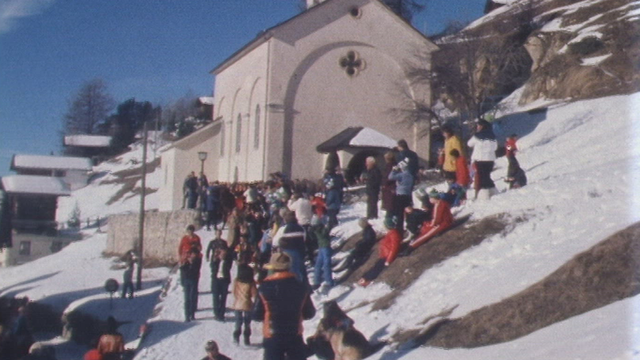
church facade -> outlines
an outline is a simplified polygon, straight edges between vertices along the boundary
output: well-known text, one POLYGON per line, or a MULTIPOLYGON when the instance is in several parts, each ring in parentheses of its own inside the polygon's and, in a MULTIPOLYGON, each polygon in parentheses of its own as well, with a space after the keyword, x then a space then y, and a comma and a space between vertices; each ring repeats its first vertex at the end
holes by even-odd
MULTIPOLYGON (((428 158, 429 148, 428 138, 420 138, 418 125, 404 123, 393 116, 392 110, 401 107, 406 95, 430 98, 429 88, 412 88, 404 74, 404 65, 418 53, 427 54, 438 48, 378 0, 329 0, 321 2, 316 1, 309 3, 310 8, 293 18, 265 31, 210 72, 215 76, 214 144, 207 159, 207 176, 222 181, 251 181, 268 179, 270 173, 280 171, 294 178, 321 178, 326 155, 317 151, 316 146, 349 127, 365 126, 396 140, 405 139, 424 161, 428 158)), ((348 150, 338 152, 343 168, 356 153, 348 150)))

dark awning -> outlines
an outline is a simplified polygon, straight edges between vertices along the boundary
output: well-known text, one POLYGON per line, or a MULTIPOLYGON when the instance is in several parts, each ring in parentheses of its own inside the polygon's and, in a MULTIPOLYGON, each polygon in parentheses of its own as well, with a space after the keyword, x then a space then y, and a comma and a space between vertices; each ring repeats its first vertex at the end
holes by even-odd
POLYGON ((317 146, 317 151, 321 153, 328 153, 341 150, 347 148, 371 148, 390 149, 396 146, 396 141, 389 137, 370 128, 364 127, 349 127, 317 146))

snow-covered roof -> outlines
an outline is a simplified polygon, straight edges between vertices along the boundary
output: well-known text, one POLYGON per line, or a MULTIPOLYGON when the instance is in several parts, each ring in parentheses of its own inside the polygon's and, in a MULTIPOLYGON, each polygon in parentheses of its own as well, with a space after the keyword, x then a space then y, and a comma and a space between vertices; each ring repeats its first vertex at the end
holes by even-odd
POLYGON ((365 127, 349 127, 317 146, 317 151, 323 153, 340 150, 349 147, 364 147, 387 148, 394 148, 398 143, 393 139, 373 129, 365 127))
POLYGON ((199 100, 203 105, 209 105, 213 106, 214 104, 214 97, 200 97, 199 100))
POLYGON ((47 195, 70 196, 71 192, 67 185, 63 182, 61 178, 41 176, 25 175, 12 175, 8 176, 2 177, 2 184, 6 193, 36 194, 47 195))
POLYGON ((110 147, 112 138, 110 136, 92 135, 69 135, 64 137, 64 145, 67 146, 93 147, 110 147))
POLYGON ((14 155, 11 164, 11 170, 24 169, 41 169, 64 170, 86 170, 88 171, 92 169, 92 163, 90 159, 78 157, 49 156, 43 155, 14 155))

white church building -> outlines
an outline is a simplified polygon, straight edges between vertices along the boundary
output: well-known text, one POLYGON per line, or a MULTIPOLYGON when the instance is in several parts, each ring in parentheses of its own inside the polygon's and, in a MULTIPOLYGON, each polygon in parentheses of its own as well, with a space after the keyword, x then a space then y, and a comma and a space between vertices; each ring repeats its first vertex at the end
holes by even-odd
MULTIPOLYGON (((429 160, 429 137, 420 137, 422 125, 404 123, 393 115, 392 110, 402 107, 408 94, 416 98, 430 99, 429 86, 418 88, 410 84, 404 72, 406 63, 416 61, 416 54, 422 54, 421 62, 428 66, 430 59, 423 56, 437 50, 436 45, 378 0, 308 0, 307 10, 292 18, 263 32, 211 71, 215 78, 213 123, 202 130, 208 132, 206 138, 195 132, 185 148, 208 152, 203 164, 207 178, 225 182, 265 180, 273 172, 283 172, 293 178, 317 179, 323 175, 327 143, 337 143, 335 137, 350 128, 365 128, 394 140, 405 139, 422 160, 429 160)), ((162 210, 176 209, 182 203, 182 182, 187 173, 180 164, 197 161, 199 155, 174 148, 162 154, 162 165, 165 174, 164 197, 168 199, 162 210)), ((381 156, 389 141, 368 148, 344 146, 335 147, 343 169, 352 161, 364 161, 362 154, 381 156)), ((199 173, 200 166, 187 170, 199 173)))

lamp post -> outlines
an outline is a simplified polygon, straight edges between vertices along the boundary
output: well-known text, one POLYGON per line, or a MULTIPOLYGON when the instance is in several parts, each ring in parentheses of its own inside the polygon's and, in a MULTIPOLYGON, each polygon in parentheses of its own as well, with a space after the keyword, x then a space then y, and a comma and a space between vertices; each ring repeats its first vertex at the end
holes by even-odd
POLYGON ((204 151, 200 151, 199 153, 198 151, 198 157, 201 162, 201 169, 200 171, 202 175, 204 172, 204 162, 207 158, 208 153, 204 151))

